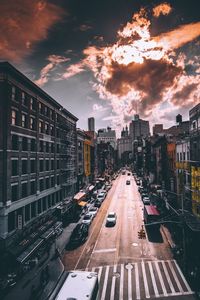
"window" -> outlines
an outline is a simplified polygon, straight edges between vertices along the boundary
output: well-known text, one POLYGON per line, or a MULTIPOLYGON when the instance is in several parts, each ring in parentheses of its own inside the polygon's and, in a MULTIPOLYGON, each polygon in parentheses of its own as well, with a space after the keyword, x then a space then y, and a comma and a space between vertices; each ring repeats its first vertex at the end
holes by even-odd
POLYGON ((36 122, 34 117, 30 117, 30 129, 32 130, 36 130, 36 122))
POLYGON ((42 213, 41 212, 41 199, 39 199, 38 202, 38 214, 42 213))
POLYGON ((49 160, 47 158, 46 163, 46 171, 49 171, 49 160))
POLYGON ((27 197, 28 193, 27 186, 28 188, 27 182, 21 184, 22 192, 22 198, 27 197))
POLYGON ((60 183, 60 178, 58 174, 57 176, 57 185, 61 184, 60 183))
POLYGON ((28 161, 26 160, 22 160, 22 174, 27 174, 28 170, 28 161))
POLYGON ((51 170, 54 170, 54 160, 51 160, 51 170))
POLYGON ((51 195, 49 195, 48 198, 48 208, 52 207, 51 206, 51 195))
POLYGON ((50 125, 50 135, 52 135, 53 137, 54 133, 54 126, 52 125, 50 125))
POLYGON ((45 179, 46 189, 48 189, 50 188, 50 178, 47 178, 45 179))
POLYGON ((32 153, 33 152, 37 151, 36 150, 36 140, 35 139, 31 139, 31 143, 30 144, 32 153))
POLYGON ((28 106, 28 98, 26 94, 24 93, 26 92, 22 92, 21 95, 22 99, 22 103, 24 106, 28 106))
POLYGON ((32 203, 31 204, 31 218, 37 217, 36 216, 36 201, 32 203))
POLYGON ((41 191, 45 190, 44 189, 44 181, 45 180, 41 179, 39 180, 40 190, 41 191))
POLYGON ((41 102, 39 102, 39 113, 42 114, 43 114, 43 106, 41 102))
POLYGON ((49 116, 51 120, 54 120, 54 117, 53 112, 50 108, 50 112, 49 116))
POLYGON ((43 131, 43 124, 40 120, 39 122, 39 133, 42 133, 43 131))
POLYGON ((10 232, 16 228, 16 222, 15 215, 16 211, 12 211, 11 213, 8 213, 8 232, 10 232))
POLYGON ((27 115, 26 114, 22 114, 22 124, 21 124, 23 128, 27 128, 27 115))
POLYGON ((186 160, 185 153, 184 151, 183 153, 183 161, 185 161, 186 160))
POLYGON ((14 184, 16 185, 12 185, 11 188, 11 199, 13 202, 18 200, 18 184, 14 184))
POLYGON ((29 204, 25 206, 25 221, 29 221, 30 219, 30 204, 29 204))
POLYGON ((30 100, 30 109, 32 110, 36 110, 36 100, 31 97, 30 100))
POLYGON ((40 172, 43 172, 44 171, 44 167, 43 160, 40 160, 39 162, 40 172))
POLYGON ((12 163, 12 176, 17 176, 19 174, 18 171, 18 160, 16 159, 11 161, 12 163))
POLYGON ((16 90, 15 86, 12 86, 11 94, 11 98, 12 100, 16 100, 16 90))
POLYGON ((57 161, 57 169, 59 169, 60 164, 58 159, 57 161))
POLYGON ((49 134, 49 126, 46 122, 45 125, 45 134, 49 134))
POLYGON ((12 150, 19 150, 18 137, 17 135, 12 135, 12 150))
POLYGON ((57 127, 56 130, 56 137, 58 137, 59 139, 60 135, 60 131, 57 127))
POLYGON ((55 147, 53 143, 51 145, 51 153, 54 153, 55 147))
POLYGON ((180 153, 180 161, 182 161, 182 153, 180 153))
POLYGON ((44 152, 44 142, 42 141, 40 141, 39 146, 39 152, 44 152))
POLYGON ((33 159, 31 161, 31 173, 35 173, 36 169, 36 161, 37 160, 33 159))
POLYGON ((61 145, 57 144, 57 147, 56 150, 58 154, 60 151, 60 146, 61 145))
POLYGON ((11 124, 14 125, 18 125, 18 112, 14 110, 12 110, 12 117, 11 124))
POLYGON ((43 204, 43 210, 44 212, 47 208, 47 202, 46 204, 47 200, 46 202, 47 198, 45 196, 42 200, 43 204))
POLYGON ((46 142, 46 152, 49 153, 49 142, 46 142))
POLYGON ((36 193, 36 184, 35 180, 30 182, 31 194, 32 195, 36 193))
POLYGON ((22 140, 22 151, 27 151, 28 149, 28 139, 25 137, 23 137, 22 140))
POLYGON ((55 183, 54 182, 54 177, 52 175, 51 180, 51 187, 54 187, 55 183))

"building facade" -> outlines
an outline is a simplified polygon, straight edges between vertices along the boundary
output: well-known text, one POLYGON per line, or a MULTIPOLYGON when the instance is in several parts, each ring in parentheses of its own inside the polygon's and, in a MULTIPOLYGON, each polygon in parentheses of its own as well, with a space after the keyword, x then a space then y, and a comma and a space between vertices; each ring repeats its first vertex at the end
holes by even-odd
POLYGON ((115 149, 116 149, 116 134, 115 130, 113 130, 109 127, 108 126, 106 131, 106 129, 102 129, 98 130, 97 141, 98 144, 102 143, 100 142, 106 143, 110 143, 111 146, 115 149))
POLYGON ((76 123, 78 119, 69 112, 21 73, 8 63, 0 63, 0 165, 0 249, 5 249, 27 234, 31 235, 31 231, 36 230, 37 226, 52 218, 57 206, 63 203, 70 207, 72 197, 76 189, 77 174, 76 173, 76 123))
POLYGON ((149 136, 150 134, 149 121, 146 121, 139 118, 139 115, 135 115, 134 120, 132 120, 129 126, 129 133, 132 141, 137 140, 139 138, 144 138, 149 136))

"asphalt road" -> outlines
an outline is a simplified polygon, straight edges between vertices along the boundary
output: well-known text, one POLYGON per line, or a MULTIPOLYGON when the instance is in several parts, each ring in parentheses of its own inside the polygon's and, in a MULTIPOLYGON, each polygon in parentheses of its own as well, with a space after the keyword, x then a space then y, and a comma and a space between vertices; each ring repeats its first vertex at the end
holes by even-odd
POLYGON ((98 272, 100 285, 99 294, 99 299, 103 300, 112 299, 141 299, 152 298, 162 299, 168 297, 175 299, 193 299, 192 292, 175 260, 173 260, 168 242, 162 231, 158 229, 150 232, 146 232, 146 239, 138 239, 138 232, 143 224, 143 205, 133 176, 121 175, 113 182, 113 185, 97 214, 90 228, 90 233, 88 239, 85 244, 74 250, 70 251, 66 251, 63 260, 66 270, 84 269, 98 272), (113 227, 105 227, 107 213, 111 211, 117 212, 117 224, 113 227), (131 185, 126 185, 127 178, 131 181, 131 185))

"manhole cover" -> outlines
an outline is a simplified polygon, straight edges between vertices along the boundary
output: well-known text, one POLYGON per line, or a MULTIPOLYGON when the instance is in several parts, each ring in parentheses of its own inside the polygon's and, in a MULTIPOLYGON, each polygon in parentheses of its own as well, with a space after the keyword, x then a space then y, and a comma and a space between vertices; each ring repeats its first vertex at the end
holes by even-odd
POLYGON ((129 264, 126 264, 125 268, 128 270, 129 270, 133 269, 133 265, 131 263, 127 263, 129 264))
POLYGON ((138 245, 138 243, 132 243, 132 246, 137 247, 138 245))
POLYGON ((116 278, 120 277, 120 273, 116 272, 114 274, 113 272, 113 277, 117 277, 116 278))

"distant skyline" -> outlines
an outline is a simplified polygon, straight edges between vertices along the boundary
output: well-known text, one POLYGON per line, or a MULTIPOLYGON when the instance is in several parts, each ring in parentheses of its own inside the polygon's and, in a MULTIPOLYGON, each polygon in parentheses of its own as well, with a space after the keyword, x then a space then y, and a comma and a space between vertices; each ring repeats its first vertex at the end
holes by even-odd
POLYGON ((79 118, 78 127, 87 130, 88 117, 94 117, 96 129, 110 126, 120 132, 123 126, 130 123, 136 112, 144 119, 149 120, 151 129, 155 123, 162 123, 166 129, 175 123, 175 116, 179 113, 183 115, 183 120, 188 120, 188 111, 200 101, 200 17, 199 13, 200 5, 196 0, 185 1, 179 0, 162 1, 106 0, 99 1, 85 0, 30 1, 22 0, 1 0, 0 5, 1 14, 0 27, 0 61, 7 60, 37 84, 68 110, 79 118))

